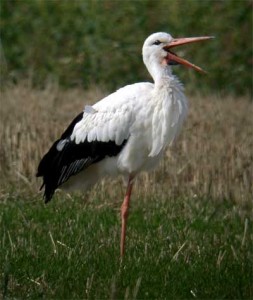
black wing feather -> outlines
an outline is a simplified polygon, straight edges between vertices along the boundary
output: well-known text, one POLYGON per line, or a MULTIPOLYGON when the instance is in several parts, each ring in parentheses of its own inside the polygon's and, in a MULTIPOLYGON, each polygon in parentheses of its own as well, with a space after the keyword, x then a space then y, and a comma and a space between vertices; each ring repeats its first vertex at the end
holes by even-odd
POLYGON ((38 167, 37 177, 43 177, 43 183, 42 188, 45 187, 44 197, 46 203, 50 201, 55 191, 55 189, 64 183, 72 176, 87 168, 92 164, 96 163, 108 156, 116 156, 121 151, 125 144, 126 140, 120 145, 117 145, 114 141, 104 142, 95 141, 91 142, 85 141, 81 143, 77 144, 69 139, 76 124, 83 118, 83 112, 76 117, 62 135, 61 138, 56 141, 42 159, 38 167), (64 141, 64 144, 61 150, 56 149, 60 141, 64 141))

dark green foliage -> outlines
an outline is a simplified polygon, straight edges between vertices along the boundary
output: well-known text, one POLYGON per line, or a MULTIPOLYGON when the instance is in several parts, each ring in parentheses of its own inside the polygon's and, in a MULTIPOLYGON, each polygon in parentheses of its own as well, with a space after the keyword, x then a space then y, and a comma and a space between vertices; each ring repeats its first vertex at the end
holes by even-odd
POLYGON ((1 272, 1 293, 7 298, 28 298, 35 299, 39 297, 63 299, 106 299, 110 298, 115 299, 188 299, 192 298, 203 299, 248 299, 252 297, 252 216, 241 205, 226 201, 216 202, 211 199, 199 198, 186 199, 182 198, 171 199, 161 198, 133 199, 129 220, 126 257, 121 265, 119 258, 119 242, 120 224, 115 204, 99 196, 91 202, 85 202, 79 198, 69 199, 62 194, 46 207, 40 199, 22 198, 9 194, 1 204, 0 222, 1 272))
POLYGON ((182 36, 215 35, 216 39, 199 45, 184 47, 185 57, 208 70, 209 74, 199 83, 199 74, 181 67, 174 68, 190 90, 225 92, 237 94, 247 94, 252 93, 252 2, 232 0, 228 1, 201 1, 181 0, 177 1, 167 0, 153 1, 149 0, 135 1, 96 1, 92 0, 80 1, 59 1, 25 0, 21 1, 1 0, 1 7, 1 81, 6 83, 10 80, 14 82, 27 77, 31 78, 36 86, 43 86, 45 82, 52 79, 60 82, 62 86, 73 86, 80 85, 86 87, 94 83, 105 86, 110 90, 120 86, 142 80, 150 80, 147 72, 143 66, 141 58, 141 48, 144 40, 150 33, 158 31, 168 31, 175 37, 182 36))

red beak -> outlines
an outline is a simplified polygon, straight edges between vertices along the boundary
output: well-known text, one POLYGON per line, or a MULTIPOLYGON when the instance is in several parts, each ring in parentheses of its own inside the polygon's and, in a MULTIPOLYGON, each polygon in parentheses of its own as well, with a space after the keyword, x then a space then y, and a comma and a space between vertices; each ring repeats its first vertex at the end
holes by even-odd
POLYGON ((202 37, 180 38, 173 39, 170 43, 166 45, 163 49, 167 51, 168 53, 166 58, 167 62, 167 63, 172 65, 178 63, 187 66, 187 67, 195 69, 195 70, 200 72, 205 73, 205 71, 199 67, 182 58, 181 58, 174 53, 173 53, 169 50, 174 47, 186 44, 202 41, 207 40, 214 38, 215 37, 209 36, 204 36, 202 37))

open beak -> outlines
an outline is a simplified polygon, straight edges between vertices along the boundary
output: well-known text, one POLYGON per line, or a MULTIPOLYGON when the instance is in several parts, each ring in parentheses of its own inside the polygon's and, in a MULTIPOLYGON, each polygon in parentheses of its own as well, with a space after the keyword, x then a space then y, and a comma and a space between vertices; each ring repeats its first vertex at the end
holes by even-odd
POLYGON ((176 53, 171 52, 171 48, 178 46, 196 42, 198 42, 211 39, 215 37, 209 36, 204 36, 202 37, 180 38, 173 39, 170 43, 166 45, 163 49, 168 52, 167 56, 166 57, 167 64, 172 65, 177 64, 181 64, 194 69, 199 72, 205 73, 205 71, 199 67, 180 57, 175 54, 176 53))

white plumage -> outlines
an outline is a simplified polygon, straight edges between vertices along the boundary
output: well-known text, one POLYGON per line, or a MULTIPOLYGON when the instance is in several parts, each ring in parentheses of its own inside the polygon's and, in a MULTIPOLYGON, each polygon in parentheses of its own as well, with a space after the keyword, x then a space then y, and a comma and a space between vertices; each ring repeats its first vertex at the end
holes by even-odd
MULTIPOLYGON (((171 143, 176 136, 187 113, 187 102, 182 91, 182 85, 178 82, 176 78, 171 78, 163 88, 159 90, 154 90, 154 84, 146 83, 140 83, 127 86, 110 95, 94 105, 92 113, 84 111, 83 119, 77 123, 71 136, 71 140, 78 144, 86 140, 90 142, 97 140, 102 142, 115 141, 116 145, 121 145, 124 140, 128 140, 124 148, 117 156, 113 158, 116 162, 107 171, 107 164, 105 160, 109 160, 112 164, 112 158, 107 158, 97 164, 101 166, 96 177, 99 178, 101 174, 109 172, 109 175, 121 173, 125 175, 131 174, 135 175, 142 170, 146 170, 155 163, 157 162, 157 155, 160 158, 167 145, 171 143), (172 92, 172 86, 177 87, 176 92, 172 92), (117 172, 111 168, 114 166, 117 168, 117 172), (100 169, 106 168, 105 172, 100 169)), ((79 188, 86 189, 85 183, 81 179, 79 188)), ((79 180, 77 174, 75 180, 79 180)))
POLYGON ((125 230, 128 206, 134 177, 141 171, 153 168, 160 160, 167 146, 173 143, 178 134, 187 113, 187 104, 182 85, 176 77, 172 74, 171 65, 182 64, 200 71, 201 69, 171 52, 171 48, 182 44, 208 39, 210 37, 173 39, 168 33, 155 33, 147 38, 142 48, 143 60, 149 72, 154 79, 154 83, 138 83, 126 86, 106 97, 92 106, 86 106, 83 111, 70 125, 59 140, 57 140, 42 160, 39 166, 37 175, 43 177, 44 181, 46 202, 50 200, 56 188, 60 185, 64 188, 79 188, 85 190, 104 176, 113 176, 121 174, 129 179, 126 195, 122 207, 122 221, 121 256, 124 252, 125 230))

